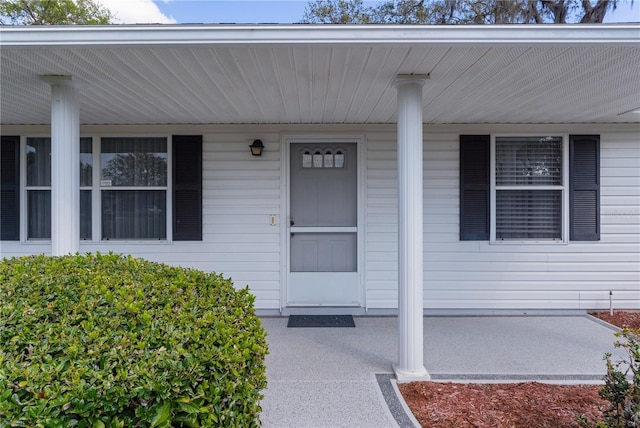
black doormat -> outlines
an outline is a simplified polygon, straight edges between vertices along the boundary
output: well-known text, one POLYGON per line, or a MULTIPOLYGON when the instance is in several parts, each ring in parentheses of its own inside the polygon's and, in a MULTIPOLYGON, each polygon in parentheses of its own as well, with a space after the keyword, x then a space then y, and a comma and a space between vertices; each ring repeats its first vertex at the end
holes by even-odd
POLYGON ((290 315, 287 327, 356 327, 352 315, 290 315))

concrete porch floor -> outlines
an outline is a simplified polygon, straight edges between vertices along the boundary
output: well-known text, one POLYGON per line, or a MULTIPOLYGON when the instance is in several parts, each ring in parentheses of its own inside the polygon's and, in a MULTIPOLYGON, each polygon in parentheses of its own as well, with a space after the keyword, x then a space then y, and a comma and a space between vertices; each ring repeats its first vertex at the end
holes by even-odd
MULTIPOLYGON (((394 382, 391 378, 392 365, 397 360, 397 317, 355 317, 356 328, 287 328, 287 317, 261 319, 267 331, 270 354, 266 358, 268 387, 264 392, 262 422, 264 427, 350 427, 372 428, 413 426, 412 417, 405 414, 402 402, 394 401, 394 382)), ((483 382, 537 381, 559 383, 599 383, 606 371, 603 355, 609 351, 616 356, 614 330, 591 317, 586 316, 532 316, 424 317, 424 364, 433 381, 483 382)))

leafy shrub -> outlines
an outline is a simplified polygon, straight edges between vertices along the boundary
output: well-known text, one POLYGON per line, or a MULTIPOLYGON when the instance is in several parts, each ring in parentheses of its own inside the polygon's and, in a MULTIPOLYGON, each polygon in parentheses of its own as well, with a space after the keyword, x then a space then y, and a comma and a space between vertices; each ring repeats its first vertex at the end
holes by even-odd
POLYGON ((247 289, 235 290, 231 281, 218 275, 153 263, 130 257, 97 254, 59 257, 36 256, 3 260, 0 266, 0 427, 20 426, 39 427, 73 427, 259 426, 261 392, 266 386, 264 359, 267 349, 264 330, 253 309, 254 298, 247 289))
POLYGON ((605 359, 607 366, 607 373, 604 379, 605 383, 599 392, 600 397, 609 402, 609 407, 603 412, 604 420, 598 421, 594 424, 583 417, 579 418, 582 426, 593 426, 597 428, 640 428, 640 344, 635 333, 626 329, 616 333, 616 337, 623 337, 625 341, 616 341, 615 346, 627 350, 628 359, 615 362, 611 361, 611 354, 605 354, 605 359))
POLYGON ((637 337, 628 330, 616 333, 616 337, 624 337, 625 341, 617 341, 614 346, 624 348, 628 354, 628 360, 612 363, 610 354, 606 354, 607 372, 604 386, 599 393, 602 398, 610 402, 610 407, 604 411, 604 424, 598 426, 605 428, 635 428, 640 427, 640 344, 637 340, 637 337), (632 381, 627 380, 629 375, 632 381))

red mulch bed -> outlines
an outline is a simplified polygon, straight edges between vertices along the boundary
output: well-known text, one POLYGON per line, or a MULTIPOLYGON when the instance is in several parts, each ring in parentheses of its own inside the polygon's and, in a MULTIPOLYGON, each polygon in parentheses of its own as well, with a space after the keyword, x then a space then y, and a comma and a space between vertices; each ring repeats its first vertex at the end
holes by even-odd
POLYGON ((604 312, 595 312, 590 314, 608 323, 616 326, 620 328, 624 328, 634 330, 640 330, 640 311, 614 311, 612 316, 609 311, 604 312))
POLYGON ((512 384, 464 384, 421 382, 414 382, 399 385, 403 397, 422 427, 437 428, 468 427, 507 428, 538 428, 580 427, 576 416, 583 415, 593 421, 601 418, 607 403, 598 396, 599 386, 551 385, 532 382, 512 384))
MULTIPOLYGON (((602 419, 602 411, 608 407, 608 403, 597 395, 601 385, 552 385, 533 382, 509 384, 470 384, 423 382, 413 382, 398 385, 405 401, 422 427, 437 428, 537 428, 580 427, 577 417, 582 416, 592 421, 602 419)), ((615 311, 612 318, 608 312, 600 312, 591 314, 621 328, 640 329, 640 311, 631 312, 615 311)))

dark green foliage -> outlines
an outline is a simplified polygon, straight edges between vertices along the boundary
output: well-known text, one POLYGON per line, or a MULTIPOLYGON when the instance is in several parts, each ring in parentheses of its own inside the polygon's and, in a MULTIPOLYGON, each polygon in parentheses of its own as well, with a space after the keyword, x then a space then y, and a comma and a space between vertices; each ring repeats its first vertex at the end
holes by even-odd
POLYGON ((609 402, 609 406, 603 413, 604 419, 594 423, 583 417, 579 417, 580 424, 584 427, 607 428, 640 428, 640 343, 634 331, 624 330, 616 334, 617 337, 623 337, 625 341, 617 341, 614 346, 627 350, 628 359, 615 362, 611 361, 611 354, 606 354, 607 373, 604 379, 606 383, 599 392, 600 397, 609 402))
POLYGON ((266 387, 264 360, 267 349, 264 330, 253 309, 254 298, 247 289, 235 290, 231 281, 218 275, 153 263, 129 257, 96 254, 84 256, 49 257, 37 256, 4 260, 0 265, 0 427, 22 426, 35 427, 86 427, 259 426, 260 391, 266 387))
POLYGON ((607 365, 607 373, 604 386, 599 393, 602 398, 610 402, 610 406, 604 413, 604 424, 598 425, 599 427, 614 428, 635 428, 640 427, 640 344, 635 335, 628 330, 624 330, 615 336, 624 338, 626 340, 616 342, 615 346, 625 349, 628 354, 628 361, 611 362, 611 355, 607 354, 605 357, 607 365))
POLYGON ((510 24, 521 23, 534 24, 553 23, 557 24, 568 23, 602 23, 607 11, 616 9, 619 0, 380 0, 367 7, 362 0, 311 0, 307 4, 302 22, 319 23, 360 24, 373 23, 406 24, 510 24))
POLYGON ((102 6, 99 1, 91 0, 1 0, 0 5, 0 24, 23 25, 69 25, 73 24, 90 25, 109 24, 113 17, 110 11, 102 6))

